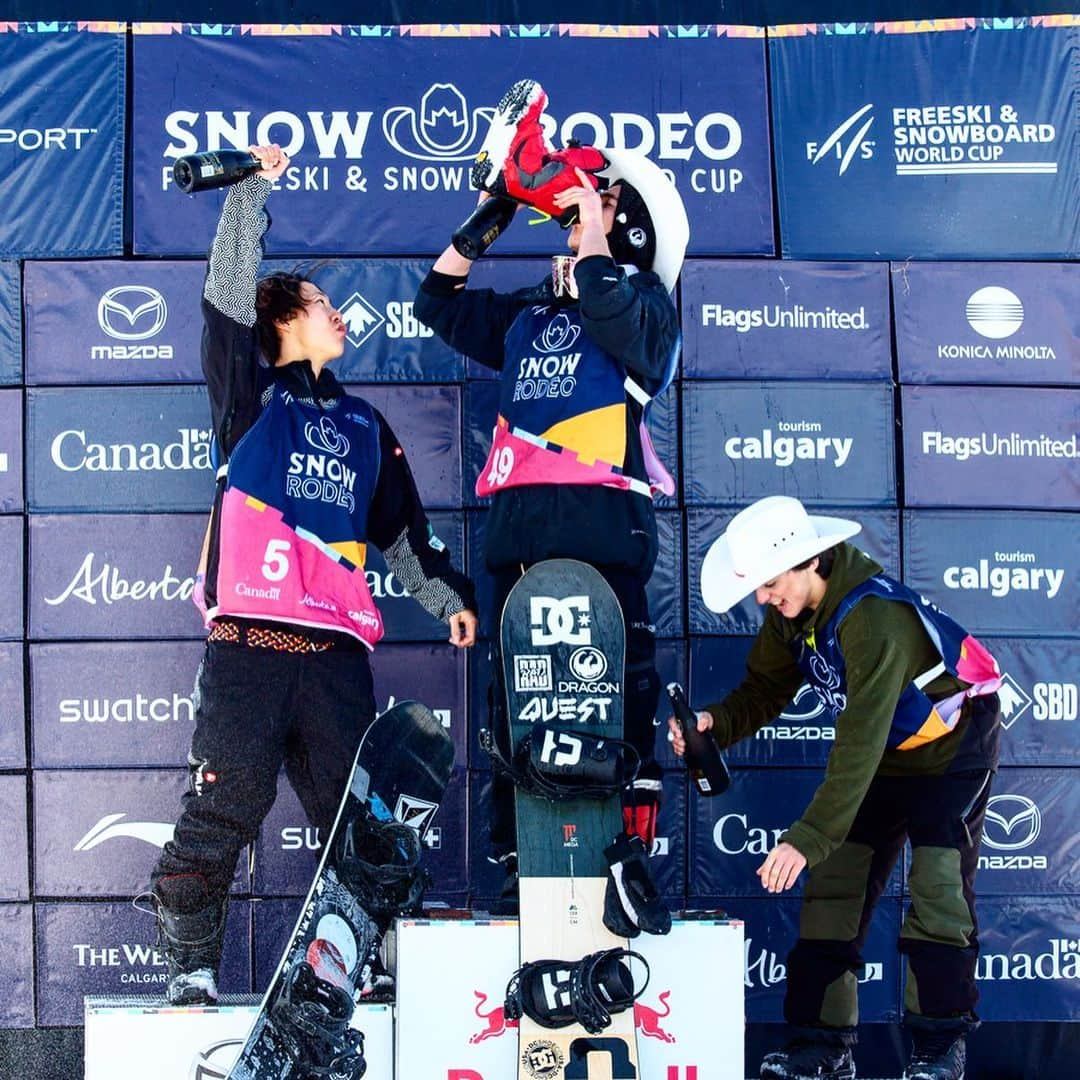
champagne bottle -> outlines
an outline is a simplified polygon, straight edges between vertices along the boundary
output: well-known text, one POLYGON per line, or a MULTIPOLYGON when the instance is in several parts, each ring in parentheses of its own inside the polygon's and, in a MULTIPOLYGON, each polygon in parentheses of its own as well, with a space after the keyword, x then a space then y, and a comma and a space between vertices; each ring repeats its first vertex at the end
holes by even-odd
POLYGON ((496 196, 479 203, 470 215, 452 235, 452 242, 455 249, 462 257, 471 260, 476 260, 487 250, 498 236, 509 226, 519 205, 511 199, 496 196))
POLYGON ((181 157, 175 163, 173 169, 173 179, 179 189, 185 193, 192 193, 229 186, 260 170, 263 166, 259 159, 247 151, 232 149, 223 149, 215 152, 204 152, 181 157))
POLYGON ((668 683, 667 690, 674 713, 680 724, 686 744, 685 760, 692 779, 701 795, 711 797, 721 794, 730 787, 731 777, 715 740, 709 732, 699 732, 697 728, 697 715, 688 704, 681 686, 676 682, 668 683))

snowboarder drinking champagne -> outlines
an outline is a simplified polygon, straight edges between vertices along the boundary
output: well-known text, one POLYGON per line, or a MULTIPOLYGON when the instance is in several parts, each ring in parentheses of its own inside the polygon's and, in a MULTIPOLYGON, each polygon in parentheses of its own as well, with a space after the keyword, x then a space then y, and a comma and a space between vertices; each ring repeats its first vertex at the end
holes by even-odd
POLYGON ((183 812, 152 876, 152 891, 168 966, 168 1000, 175 1005, 214 1001, 229 889, 241 849, 252 840, 275 799, 278 772, 282 765, 312 824, 328 836, 361 735, 376 716, 368 654, 383 634, 382 620, 368 589, 364 569, 366 546, 375 543, 408 592, 433 615, 449 623, 453 645, 472 645, 477 624, 471 583, 452 567, 449 554, 428 523, 401 446, 381 415, 363 399, 346 395, 326 366, 344 351, 345 326, 329 297, 310 279, 282 272, 256 281, 268 219, 263 203, 289 160, 277 145, 250 148, 264 168, 230 188, 211 250, 202 302, 205 324, 201 353, 217 447, 222 459, 196 596, 210 630, 195 689, 196 711, 183 812))
MULTIPOLYGON (((986 649, 943 612, 893 578, 847 540, 861 529, 857 522, 808 515, 799 500, 778 495, 759 500, 735 516, 705 557, 701 589, 708 608, 724 612, 750 593, 768 610, 747 660, 746 678, 723 701, 698 713, 698 730, 710 731, 723 748, 775 721, 805 681, 835 718, 836 737, 822 782, 802 817, 789 828, 756 872, 767 892, 782 893, 809 867, 796 945, 788 957, 784 1013, 792 1031, 785 1047, 764 1057, 760 1076, 780 1080, 847 1080, 855 1075, 852 1055, 857 1023, 857 979, 870 918, 904 845, 910 839, 912 856, 908 885, 912 903, 900 932, 899 950, 908 957, 904 1022, 914 1044, 905 1080, 963 1080, 966 1033, 977 1026, 975 970, 978 947, 973 884, 992 773, 996 770, 1000 722, 998 666, 986 649)), ((668 721, 677 755, 686 747, 675 717, 668 721)))

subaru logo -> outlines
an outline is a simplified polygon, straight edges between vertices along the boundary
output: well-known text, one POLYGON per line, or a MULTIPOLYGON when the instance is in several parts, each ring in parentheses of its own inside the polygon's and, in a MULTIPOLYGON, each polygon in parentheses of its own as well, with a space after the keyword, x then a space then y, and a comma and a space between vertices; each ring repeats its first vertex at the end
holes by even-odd
POLYGON ((1041 813, 1038 807, 1029 797, 1015 794, 1001 794, 989 799, 986 810, 983 841, 990 848, 1001 851, 1016 851, 1027 847, 1034 843, 1041 831, 1041 813))
POLYGON ((168 309, 164 296, 154 288, 140 285, 121 285, 108 290, 100 299, 97 312, 100 329, 107 335, 115 339, 129 341, 144 340, 155 336, 163 329, 167 321, 168 309))

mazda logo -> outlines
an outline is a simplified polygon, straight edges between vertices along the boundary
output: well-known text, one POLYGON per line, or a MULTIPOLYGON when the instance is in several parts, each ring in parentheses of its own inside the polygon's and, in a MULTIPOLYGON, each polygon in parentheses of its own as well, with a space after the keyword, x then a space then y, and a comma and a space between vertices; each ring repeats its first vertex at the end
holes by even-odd
POLYGON ((156 335, 164 328, 168 314, 167 304, 162 294, 155 289, 140 285, 121 285, 108 290, 100 299, 97 312, 99 325, 103 332, 114 339, 130 341, 147 339, 156 335))
POLYGON ((1002 851, 1014 851, 1028 847, 1038 838, 1041 828, 1041 812, 1033 801, 1025 796, 1013 794, 1001 794, 989 799, 986 810, 983 841, 990 848, 1002 851))

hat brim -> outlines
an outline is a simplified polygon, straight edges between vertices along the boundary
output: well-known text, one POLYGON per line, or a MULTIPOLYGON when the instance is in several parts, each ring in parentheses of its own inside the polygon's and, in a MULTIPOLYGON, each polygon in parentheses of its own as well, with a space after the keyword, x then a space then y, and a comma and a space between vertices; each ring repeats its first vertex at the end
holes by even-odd
POLYGON ((737 572, 733 564, 726 535, 720 536, 710 547, 702 564, 701 577, 701 592, 705 605, 712 611, 722 614, 767 582, 802 562, 855 535, 862 530, 859 523, 845 519, 813 515, 809 519, 818 536, 795 545, 770 558, 766 557, 752 570, 742 573, 737 572))
POLYGON ((612 184, 624 179, 635 188, 643 200, 651 218, 656 235, 656 249, 652 269, 663 281, 669 292, 673 290, 680 273, 689 239, 689 223, 682 199, 676 187, 656 164, 639 152, 625 149, 597 147, 611 164, 599 173, 612 184))

